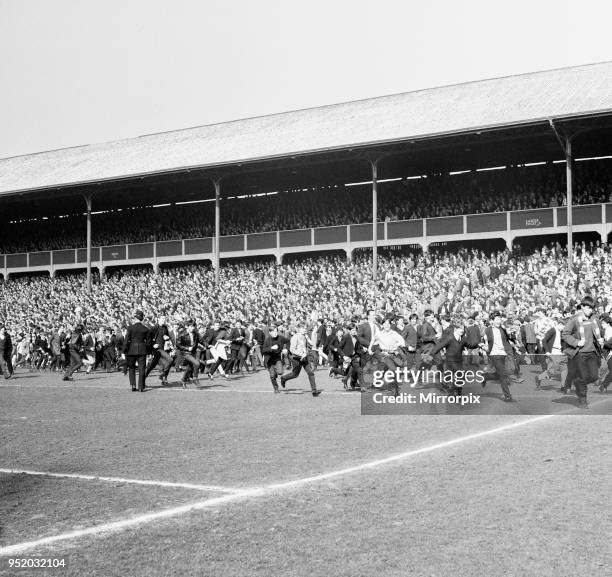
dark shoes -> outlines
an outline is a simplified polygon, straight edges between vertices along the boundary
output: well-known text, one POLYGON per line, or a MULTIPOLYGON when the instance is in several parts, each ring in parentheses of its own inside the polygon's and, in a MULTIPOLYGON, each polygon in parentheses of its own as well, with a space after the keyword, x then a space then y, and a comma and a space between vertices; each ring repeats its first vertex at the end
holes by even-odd
POLYGON ((505 396, 503 399, 504 402, 516 402, 514 398, 511 396, 505 396))
POLYGON ((316 389, 312 391, 312 396, 314 397, 318 397, 323 391, 320 389, 316 389))
POLYGON ((74 379, 73 378, 68 376, 64 376, 62 380, 65 381, 74 381, 74 379))

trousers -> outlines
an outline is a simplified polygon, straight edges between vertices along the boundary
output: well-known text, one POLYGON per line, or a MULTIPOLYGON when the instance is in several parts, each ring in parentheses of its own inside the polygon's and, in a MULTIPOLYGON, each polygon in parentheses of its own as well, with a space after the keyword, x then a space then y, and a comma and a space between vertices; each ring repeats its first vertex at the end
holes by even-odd
POLYGON ((268 370, 271 382, 274 390, 278 389, 277 377, 282 375, 283 371, 283 366, 282 362, 279 358, 277 361, 273 362, 268 365, 268 370))
POLYGON ((172 364, 172 358, 168 353, 163 350, 158 348, 159 349, 154 349, 152 357, 147 366, 145 373, 145 377, 148 377, 151 372, 157 365, 160 359, 164 360, 163 361, 162 366, 162 372, 164 372, 168 364, 172 364))
POLYGON ((311 387, 311 390, 316 391, 316 387, 314 369, 311 364, 309 357, 302 359, 297 358, 299 357, 291 356, 291 365, 292 369, 290 374, 282 377, 283 381, 287 381, 298 377, 303 367, 309 378, 308 379, 311 387))
POLYGON ((578 399, 586 400, 587 394, 587 388, 588 384, 598 381, 599 357, 595 352, 580 352, 575 355, 573 360, 575 373, 574 384, 578 399))
POLYGON ((506 368, 506 355, 490 355, 489 358, 495 370, 496 375, 498 380, 499 380, 504 397, 507 398, 511 397, 511 393, 509 388, 510 382, 509 376, 508 372, 506 368))
POLYGON ((83 365, 80 354, 74 349, 70 349, 70 365, 67 369, 66 376, 69 377, 78 369, 83 365))
POLYGON ((145 390, 146 355, 130 355, 126 357, 130 384, 132 388, 136 388, 136 364, 138 364, 138 390, 145 390))

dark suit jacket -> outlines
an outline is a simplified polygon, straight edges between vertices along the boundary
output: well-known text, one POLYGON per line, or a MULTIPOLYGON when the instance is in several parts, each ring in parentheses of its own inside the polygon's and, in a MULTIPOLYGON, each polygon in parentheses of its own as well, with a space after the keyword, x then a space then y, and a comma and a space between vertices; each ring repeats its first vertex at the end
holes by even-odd
POLYGON ((452 333, 442 338, 439 343, 435 345, 430 354, 434 355, 443 349, 446 349, 446 360, 458 362, 462 360, 462 355, 463 349, 467 347, 467 343, 463 336, 458 342, 453 333, 452 333))
POLYGON ((115 345, 119 354, 123 353, 125 348, 125 338, 122 333, 118 333, 116 336, 115 341, 115 345))
POLYGON ((521 325, 521 339, 524 344, 537 344, 537 338, 535 338, 535 330, 533 322, 530 322, 521 325), (529 330, 527 329, 527 325, 529 325, 529 330), (529 331, 529 337, 527 336, 529 331))
POLYGON ((157 324, 151 329, 152 337, 152 341, 154 345, 157 344, 159 349, 163 350, 164 344, 164 336, 169 336, 169 331, 166 325, 161 326, 157 324))
POLYGON ((257 327, 253 329, 251 337, 252 337, 253 341, 254 341, 261 346, 263 346, 265 340, 265 336, 263 331, 259 328, 257 327))
MULTIPOLYGON (((579 313, 571 318, 566 324, 562 332, 562 339, 564 342, 564 347, 563 352, 570 357, 574 357, 579 351, 577 344, 580 339, 580 322, 581 314, 579 313)), ((603 353, 594 333, 593 338, 593 342, 594 348, 597 354, 601 355, 603 353)), ((596 318, 592 315, 590 319, 595 329, 596 324, 600 335, 604 335, 596 318)))
POLYGON ((128 327, 124 347, 124 354, 127 356, 146 356, 149 352, 149 348, 151 345, 151 333, 149 327, 140 322, 138 322, 128 327))
POLYGON ((432 325, 428 322, 424 321, 418 329, 418 340, 420 346, 428 345, 430 346, 435 343, 436 337, 436 331, 432 325))
POLYGON ((326 328, 325 324, 320 324, 317 330, 317 339, 315 344, 317 348, 322 347, 324 346, 326 338, 326 328))
POLYGON ((242 328, 232 328, 230 332, 229 339, 232 341, 230 345, 230 350, 239 350, 242 345, 246 343, 246 331, 242 328), (242 337, 242 339, 239 338, 242 337))
POLYGON ((5 360, 10 360, 12 353, 13 347, 11 337, 9 333, 5 331, 5 337, 4 350, 3 355, 5 360))
POLYGON ((289 348, 289 344, 284 337, 283 338, 280 334, 275 337, 268 335, 264 341, 262 352, 264 356, 264 362, 267 367, 277 362, 281 361, 281 353, 284 348, 289 348), (277 345, 278 348, 273 350, 271 347, 277 345))
POLYGON ((70 336, 68 341, 70 350, 78 353, 82 347, 83 343, 83 338, 81 332, 73 331, 70 336))
POLYGON ((465 338, 468 348, 472 349, 477 348, 482 340, 479 326, 475 324, 467 326, 465 330, 465 338))
POLYGON ((205 346, 207 347, 211 345, 214 339, 215 335, 215 330, 211 327, 209 327, 206 331, 203 340, 205 346))
POLYGON ((328 354, 333 351, 337 351, 339 347, 339 342, 336 334, 332 334, 328 336, 326 334, 323 346, 323 353, 328 354))
POLYGON ((404 327, 404 329, 401 334, 405 341, 407 347, 412 347, 416 350, 418 342, 418 327, 415 327, 409 324, 404 327))
MULTIPOLYGON (((507 355, 513 355, 514 351, 510 342, 508 336, 504 327, 500 327, 502 344, 507 355)), ((493 347, 494 342, 492 326, 488 326, 485 330, 485 335, 487 339, 487 354, 490 354, 493 347)))
POLYGON ((362 346, 357 338, 354 345, 350 334, 346 332, 341 339, 338 347, 339 353, 344 356, 351 357, 356 354, 360 354, 364 352, 362 346))
POLYGON ((83 346, 86 352, 86 353, 93 354, 95 349, 95 340, 93 336, 91 335, 87 335, 84 340, 84 342, 83 346))
POLYGON ((191 333, 187 329, 179 333, 177 344, 177 348, 184 353, 194 355, 197 349, 200 339, 198 332, 191 333))
POLYGON ((0 355, 4 360, 5 356, 5 352, 7 348, 7 337, 8 333, 5 333, 5 334, 4 338, 0 338, 0 355))
POLYGON ((372 332, 369 322, 361 323, 358 328, 356 337, 358 341, 363 348, 367 350, 372 340, 372 332))

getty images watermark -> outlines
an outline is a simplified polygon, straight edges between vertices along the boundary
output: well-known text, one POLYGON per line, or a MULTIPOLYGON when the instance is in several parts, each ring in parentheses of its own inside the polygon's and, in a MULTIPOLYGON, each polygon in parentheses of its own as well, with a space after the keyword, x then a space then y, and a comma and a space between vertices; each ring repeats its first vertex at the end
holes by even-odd
POLYGON ((484 370, 418 370, 398 367, 394 370, 377 370, 372 373, 372 387, 362 395, 362 414, 435 414, 453 412, 460 408, 464 413, 466 409, 472 412, 480 412, 482 385, 486 379, 484 370))
POLYGON ((378 370, 373 372, 373 386, 379 388, 386 384, 392 384, 396 382, 400 384, 405 383, 410 383, 412 387, 418 384, 430 384, 441 383, 458 387, 473 383, 482 384, 485 380, 485 375, 484 371, 460 370, 455 371, 447 370, 443 371, 439 370, 417 370, 397 367, 395 370, 378 370))

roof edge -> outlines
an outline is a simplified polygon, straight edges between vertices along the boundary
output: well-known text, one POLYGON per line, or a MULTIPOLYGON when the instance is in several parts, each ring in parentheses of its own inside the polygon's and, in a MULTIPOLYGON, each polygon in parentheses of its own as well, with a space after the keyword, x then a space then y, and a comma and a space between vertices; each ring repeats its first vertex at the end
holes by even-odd
POLYGON ((437 85, 419 89, 376 96, 366 97, 354 100, 338 102, 317 106, 313 106, 259 115, 243 117, 224 121, 150 133, 112 140, 88 143, 44 150, 31 153, 0 158, 0 161, 29 157, 67 150, 96 146, 110 145, 116 143, 124 143, 129 141, 161 135, 231 124, 264 118, 268 118, 290 114, 321 109, 327 109, 335 107, 410 94, 416 94, 429 91, 507 79, 512 78, 526 77, 564 70, 583 69, 606 64, 612 64, 612 59, 591 63, 581 64, 565 67, 560 67, 479 79, 450 84, 437 85))
POLYGON ((93 180, 77 181, 33 188, 19 189, 4 192, 0 192, 0 198, 48 190, 56 190, 96 184, 118 182, 140 178, 146 178, 158 175, 166 175, 195 170, 204 170, 250 164, 257 162, 268 162, 292 156, 297 157, 303 157, 330 152, 336 152, 348 149, 362 149, 374 146, 384 146, 402 142, 422 141, 449 136, 455 136, 477 132, 500 130, 513 127, 525 127, 553 121, 562 121, 606 115, 612 115, 612 108, 554 117, 547 116, 514 123, 512 122, 502 124, 477 126, 451 131, 432 133, 380 141, 373 141, 295 152, 291 152, 263 157, 253 157, 220 164, 209 164, 182 166, 167 169, 93 180))

